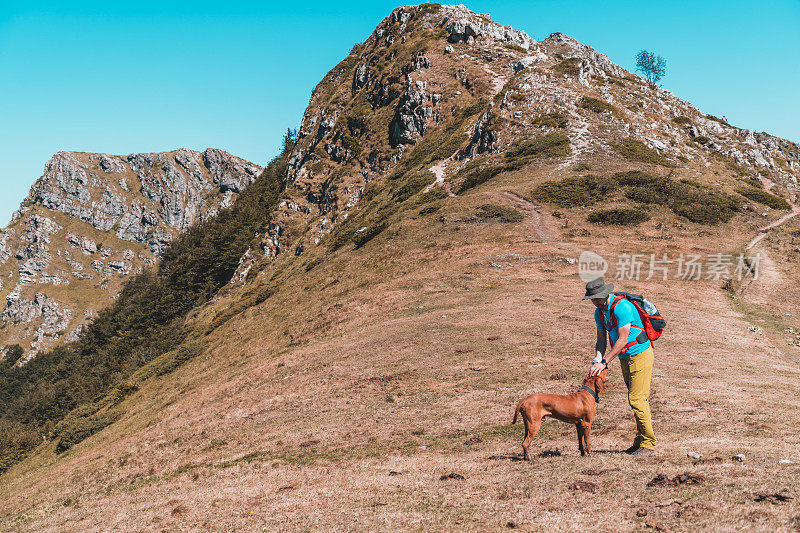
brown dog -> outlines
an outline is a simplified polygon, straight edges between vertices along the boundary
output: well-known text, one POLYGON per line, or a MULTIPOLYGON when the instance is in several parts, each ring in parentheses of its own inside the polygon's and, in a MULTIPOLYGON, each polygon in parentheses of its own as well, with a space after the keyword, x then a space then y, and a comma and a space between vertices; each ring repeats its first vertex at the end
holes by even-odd
POLYGON ((599 375, 591 377, 587 376, 583 381, 581 389, 574 393, 567 395, 561 395, 542 393, 535 393, 521 400, 515 411, 512 424, 516 423, 518 414, 522 413, 525 430, 525 436, 522 444, 525 460, 530 460, 529 447, 539 430, 543 419, 547 416, 568 423, 575 423, 577 430, 579 447, 581 455, 591 455, 590 440, 591 425, 595 416, 595 410, 596 398, 599 399, 599 392, 605 392, 605 384, 608 378, 608 370, 604 369, 599 375))

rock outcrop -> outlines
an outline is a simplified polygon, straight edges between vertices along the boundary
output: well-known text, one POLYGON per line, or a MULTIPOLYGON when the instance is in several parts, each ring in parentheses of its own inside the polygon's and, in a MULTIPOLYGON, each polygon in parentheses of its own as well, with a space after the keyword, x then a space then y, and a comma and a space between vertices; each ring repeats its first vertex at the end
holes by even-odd
POLYGON ((26 351, 25 360, 62 339, 73 339, 96 311, 115 298, 125 278, 156 262, 175 235, 230 205, 236 196, 260 174, 262 168, 218 149, 208 149, 202 152, 182 149, 173 152, 134 154, 123 156, 59 151, 46 163, 43 175, 33 184, 27 197, 13 216, 11 224, 0 233, 0 298, 5 304, 1 316, 0 345, 19 343, 26 351))

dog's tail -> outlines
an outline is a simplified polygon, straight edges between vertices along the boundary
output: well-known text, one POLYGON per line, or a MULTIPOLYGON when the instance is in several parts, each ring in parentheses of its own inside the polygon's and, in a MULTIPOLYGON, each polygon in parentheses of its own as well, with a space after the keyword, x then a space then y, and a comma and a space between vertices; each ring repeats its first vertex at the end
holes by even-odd
POLYGON ((521 411, 523 403, 524 400, 521 400, 517 406, 514 413, 512 424, 516 424, 518 416, 521 411))

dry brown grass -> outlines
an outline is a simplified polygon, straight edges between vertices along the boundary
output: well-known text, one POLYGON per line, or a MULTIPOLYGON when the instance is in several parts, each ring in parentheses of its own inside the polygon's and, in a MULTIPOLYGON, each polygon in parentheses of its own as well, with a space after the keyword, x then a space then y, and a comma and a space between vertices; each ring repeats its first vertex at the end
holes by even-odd
MULTIPOLYGON (((124 530, 499 530, 511 522, 522 530, 643 530, 649 523, 672 530, 768 530, 797 528, 799 514, 798 347, 788 347, 768 319, 797 323, 766 306, 770 299, 732 302, 714 281, 618 282, 621 288, 651 295, 669 321, 669 330, 657 344, 652 406, 659 443, 659 458, 638 460, 612 452, 629 446, 634 427, 616 362, 596 419, 592 458, 578 456, 574 427, 546 421, 533 449, 546 453, 528 464, 519 461, 522 426, 509 426, 514 404, 529 391, 567 392, 577 385, 588 366, 594 338, 590 305, 578 299, 584 289, 568 259, 589 248, 609 257, 619 252, 704 253, 736 250, 759 223, 743 216, 706 232, 661 210, 637 229, 587 227, 584 209, 568 210, 561 220, 505 191, 526 192, 535 183, 560 177, 549 169, 527 169, 503 175, 464 196, 447 199, 435 216, 401 219, 359 249, 343 248, 307 271, 304 265, 323 256, 322 246, 298 258, 284 257, 275 265, 284 280, 276 294, 209 333, 209 351, 168 375, 150 379, 118 407, 127 413, 121 420, 57 457, 50 445, 0 478, 0 531, 124 530), (519 224, 467 221, 485 203, 509 206, 526 213, 519 224), (676 475, 687 471, 705 476, 703 484, 649 489, 646 484, 658 474, 676 475), (783 503, 755 502, 758 494, 784 491, 795 499, 783 503), (694 465, 685 455, 691 449, 722 462, 694 465), (598 485, 595 494, 568 488, 581 480, 598 485), (734 463, 731 455, 746 453, 746 463, 734 463), (747 330, 753 324, 762 324, 763 335, 747 330), (454 472, 465 479, 439 479, 454 472)), ((195 313, 199 329, 240 296, 233 291, 195 313)), ((794 278, 778 275, 767 288, 754 283, 749 292, 786 290, 778 284, 794 278)), ((792 273, 774 251, 777 272, 792 273)), ((255 283, 266 283, 273 271, 267 269, 255 283)))

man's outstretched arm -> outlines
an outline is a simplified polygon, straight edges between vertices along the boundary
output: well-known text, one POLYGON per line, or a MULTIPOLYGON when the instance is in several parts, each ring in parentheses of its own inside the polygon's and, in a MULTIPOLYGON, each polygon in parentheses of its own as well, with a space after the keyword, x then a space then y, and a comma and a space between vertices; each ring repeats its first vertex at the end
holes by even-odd
POLYGON ((609 363, 621 353, 628 341, 628 337, 630 330, 630 323, 619 327, 617 330, 618 334, 618 338, 612 347, 611 350, 605 358, 606 360, 606 365, 602 364, 602 362, 594 363, 591 368, 590 373, 593 376, 599 374, 607 365, 609 363))
POLYGON ((596 350, 596 355, 593 362, 598 362, 603 359, 606 350, 607 344, 607 337, 605 329, 597 328, 597 336, 595 348, 596 350))

